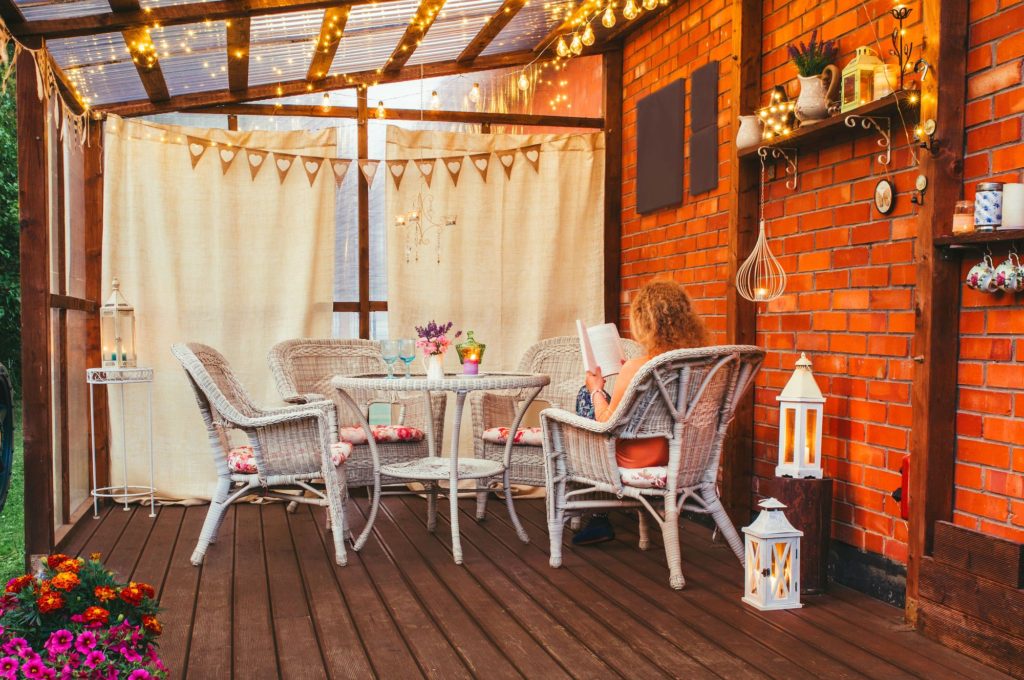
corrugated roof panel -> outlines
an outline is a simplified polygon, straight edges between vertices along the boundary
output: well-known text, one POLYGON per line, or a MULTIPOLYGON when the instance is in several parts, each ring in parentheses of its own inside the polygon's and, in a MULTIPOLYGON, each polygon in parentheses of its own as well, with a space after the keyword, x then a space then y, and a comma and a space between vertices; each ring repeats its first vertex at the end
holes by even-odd
POLYGON ((575 7, 573 0, 554 0, 542 3, 534 0, 523 7, 512 20, 487 47, 482 54, 490 55, 529 49, 533 49, 539 41, 543 39, 551 29, 563 20, 565 13, 575 7))
POLYGON ((262 44, 252 44, 250 48, 249 77, 250 85, 256 85, 302 79, 306 76, 315 48, 313 42, 304 40, 292 43, 262 44))
POLYGON ((333 74, 343 74, 382 68, 405 33, 406 28, 404 24, 377 31, 363 31, 356 33, 351 33, 347 30, 340 43, 330 73, 333 74))
POLYGON ((353 6, 345 30, 345 34, 356 34, 368 30, 393 28, 399 26, 404 29, 410 22, 415 15, 419 5, 419 0, 396 0, 391 2, 353 6))
POLYGON ((407 63, 413 65, 442 61, 454 60, 502 5, 502 0, 448 0, 425 37, 410 59, 407 63))
POLYGON ((47 41, 47 47, 60 66, 66 70, 73 69, 78 66, 97 65, 120 61, 130 60, 130 54, 121 33, 105 33, 96 35, 52 40, 47 41))
MULTIPOLYGON (((108 0, 15 0, 18 7, 27 20, 35 20, 58 19, 89 15, 111 13, 111 7, 108 0)), ((140 5, 143 9, 156 7, 198 3, 206 0, 140 0, 140 5)))
POLYGON ((92 106, 147 98, 147 94, 140 79, 134 64, 130 61, 84 67, 68 73, 82 97, 92 106))
POLYGON ((205 54, 173 55, 167 58, 161 57, 159 64, 170 94, 174 96, 205 91, 224 89, 228 87, 226 50, 220 50, 215 53, 205 54))
POLYGON ((305 38, 313 40, 319 36, 324 14, 324 9, 283 14, 256 16, 251 19, 250 28, 250 39, 253 44, 305 38))

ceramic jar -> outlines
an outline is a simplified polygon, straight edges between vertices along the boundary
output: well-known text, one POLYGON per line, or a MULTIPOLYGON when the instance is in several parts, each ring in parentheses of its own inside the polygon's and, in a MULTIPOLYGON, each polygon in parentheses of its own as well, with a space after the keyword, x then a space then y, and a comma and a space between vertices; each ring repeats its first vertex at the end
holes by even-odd
POLYGON ((983 232, 992 231, 1002 223, 1002 209, 1003 187, 1002 183, 988 182, 978 184, 976 190, 974 220, 976 229, 983 232))
POLYGON ((736 140, 736 148, 740 150, 747 149, 759 145, 762 137, 762 132, 760 120, 757 115, 740 115, 739 118, 740 123, 738 129, 736 140))
POLYGON ((833 99, 840 81, 838 68, 834 65, 828 65, 822 74, 813 76, 798 76, 800 84, 800 92, 795 105, 795 115, 802 124, 811 124, 827 118, 829 114, 829 104, 833 99))

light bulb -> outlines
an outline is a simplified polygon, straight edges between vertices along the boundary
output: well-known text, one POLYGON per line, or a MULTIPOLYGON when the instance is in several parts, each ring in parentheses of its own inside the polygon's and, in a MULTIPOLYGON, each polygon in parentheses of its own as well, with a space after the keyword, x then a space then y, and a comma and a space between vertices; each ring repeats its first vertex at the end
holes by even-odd
POLYGON ((572 54, 577 55, 581 54, 583 49, 583 43, 581 38, 579 34, 574 34, 570 46, 570 50, 572 54))
POLYGON ((325 111, 330 108, 330 97, 328 93, 324 93, 322 100, 322 107, 325 111))
POLYGON ((601 23, 606 28, 613 28, 616 22, 616 19, 611 2, 609 2, 602 16, 601 23))
POLYGON ((650 11, 656 8, 659 4, 659 0, 643 0, 642 4, 643 8, 650 11))
POLYGON ((522 91, 528 90, 530 85, 530 81, 528 77, 524 71, 519 75, 518 82, 518 88, 522 91))
POLYGON ((474 103, 479 102, 481 94, 479 83, 474 83, 468 95, 469 100, 474 103))
POLYGON ((593 30, 590 24, 588 23, 584 30, 581 38, 583 45, 590 46, 595 43, 595 35, 593 30))
POLYGON ((640 12, 634 0, 627 0, 626 4, 623 10, 623 16, 628 20, 632 20, 636 18, 640 12))
POLYGON ((376 113, 376 117, 380 119, 385 118, 386 115, 386 111, 384 106, 383 101, 379 101, 377 106, 376 113))
POLYGON ((568 45, 565 42, 564 37, 560 36, 556 45, 556 54, 560 57, 564 58, 569 56, 570 52, 568 45))
POLYGON ((435 110, 439 109, 441 104, 440 98, 437 91, 433 90, 431 95, 430 104, 431 108, 435 110))

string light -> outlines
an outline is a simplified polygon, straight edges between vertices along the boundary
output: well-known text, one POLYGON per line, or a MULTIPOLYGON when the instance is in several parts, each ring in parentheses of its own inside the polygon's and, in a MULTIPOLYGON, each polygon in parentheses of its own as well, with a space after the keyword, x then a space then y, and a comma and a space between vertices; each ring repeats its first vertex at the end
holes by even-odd
POLYGON ((324 92, 322 99, 322 107, 324 111, 329 110, 330 106, 330 97, 329 93, 324 92))
POLYGON ((570 50, 563 37, 560 36, 556 45, 556 54, 560 57, 564 58, 570 56, 570 50))
POLYGON ((519 89, 524 92, 529 89, 530 81, 525 71, 520 73, 517 83, 519 89))
POLYGON ((595 34, 589 22, 585 27, 581 39, 582 43, 586 46, 590 46, 594 44, 596 39, 595 34))
POLYGON ((378 119, 382 119, 386 117, 386 112, 383 101, 381 99, 378 103, 376 110, 376 116, 378 119))
POLYGON ((581 38, 578 33, 574 34, 569 48, 572 54, 577 55, 581 54, 583 50, 583 43, 581 38))
POLYGON ((639 14, 640 10, 637 6, 634 0, 627 0, 626 4, 623 10, 623 16, 628 20, 632 20, 636 18, 639 14))
POLYGON ((613 3, 609 1, 602 16, 601 22, 604 27, 608 29, 612 28, 616 23, 616 19, 613 7, 613 3))
POLYGON ((440 109, 441 101, 438 92, 434 90, 431 95, 430 104, 431 108, 435 110, 440 109))
POLYGON ((659 0, 642 0, 642 7, 646 10, 650 11, 656 9, 659 3, 659 0))
POLYGON ((469 100, 474 104, 479 102, 481 96, 481 92, 480 88, 479 83, 474 83, 468 95, 469 100))

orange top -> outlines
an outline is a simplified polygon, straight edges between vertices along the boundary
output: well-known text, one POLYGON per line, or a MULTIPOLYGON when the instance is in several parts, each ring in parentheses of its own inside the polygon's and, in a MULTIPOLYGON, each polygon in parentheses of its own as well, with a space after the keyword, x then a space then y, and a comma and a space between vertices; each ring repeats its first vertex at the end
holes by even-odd
MULTIPOLYGON (((631 440, 617 440, 616 455, 618 466, 626 468, 636 468, 668 465, 668 440, 660 437, 631 440)), ((595 420, 602 422, 607 420, 621 401, 629 384, 641 366, 649 360, 650 356, 642 356, 626 361, 617 377, 610 404, 606 407, 600 407, 595 404, 595 420)))

